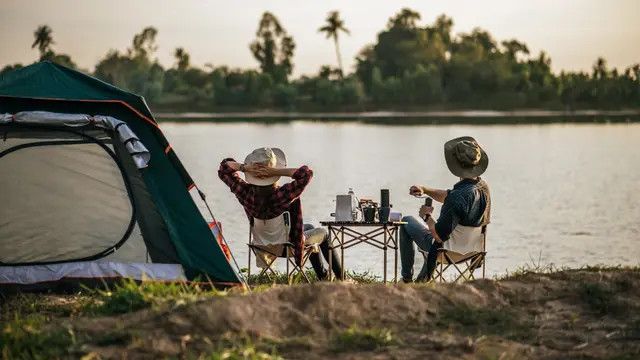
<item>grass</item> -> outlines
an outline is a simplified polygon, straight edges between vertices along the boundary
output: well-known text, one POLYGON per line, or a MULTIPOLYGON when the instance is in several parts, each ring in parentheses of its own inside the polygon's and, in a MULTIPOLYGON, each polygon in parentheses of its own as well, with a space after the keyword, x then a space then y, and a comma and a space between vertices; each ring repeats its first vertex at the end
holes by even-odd
POLYGON ((602 282, 586 282, 578 285, 578 295, 588 306, 591 310, 601 315, 605 315, 609 314, 616 315, 623 313, 626 308, 619 298, 619 293, 625 289, 628 285, 623 282, 611 284, 602 282))
POLYGON ((213 288, 205 288, 196 283, 179 283, 149 282, 138 283, 132 280, 123 280, 112 289, 107 290, 95 289, 85 289, 91 296, 91 301, 86 302, 84 307, 83 312, 88 314, 103 315, 111 315, 127 313, 136 311, 154 306, 166 305, 173 306, 180 306, 192 302, 207 298, 221 296, 225 296, 226 292, 217 290, 213 288))
POLYGON ((0 315, 0 321, 4 318, 11 318, 15 313, 24 314, 32 314, 36 313, 41 315, 57 317, 73 317, 80 314, 85 303, 91 299, 85 294, 81 293, 61 296, 59 295, 48 295, 29 293, 17 293, 6 298, 2 305, 2 312, 0 315))
POLYGON ((332 351, 336 352, 359 351, 371 351, 398 343, 389 329, 376 329, 378 328, 363 329, 356 326, 353 326, 345 330, 334 335, 331 339, 330 347, 332 351))
POLYGON ((46 359, 57 358, 68 354, 68 349, 75 343, 75 336, 71 330, 57 329, 49 329, 45 326, 49 320, 47 317, 41 315, 33 314, 22 316, 16 312, 13 319, 5 323, 2 327, 2 332, 0 335, 0 348, 3 359, 46 359))
POLYGON ((239 344, 235 344, 230 346, 223 346, 205 355, 202 355, 196 359, 209 360, 282 360, 283 358, 273 349, 269 352, 262 351, 250 341, 244 341, 239 344))
POLYGON ((518 340, 523 340, 529 338, 534 335, 531 321, 523 320, 515 313, 506 308, 478 308, 463 304, 458 304, 446 307, 438 314, 437 325, 443 327, 452 327, 463 332, 473 335, 495 334, 509 339, 518 340))
POLYGON ((562 274, 568 272, 582 271, 589 272, 612 272, 631 271, 636 272, 640 271, 640 266, 624 266, 618 265, 619 266, 602 265, 589 265, 577 268, 570 268, 553 264, 543 264, 534 261, 534 262, 519 267, 511 271, 505 271, 505 274, 494 278, 494 280, 518 280, 529 275, 538 274, 562 274))
MULTIPOLYGON (((251 274, 251 276, 247 276, 247 282, 252 286, 270 285, 279 284, 288 284, 288 280, 286 274, 283 272, 276 271, 275 274, 265 275, 260 276, 257 274, 251 274)), ((363 272, 350 271, 346 271, 347 277, 360 284, 368 284, 381 282, 381 277, 373 274, 367 271, 363 272)), ((316 282, 318 280, 314 271, 308 268, 305 273, 311 282, 316 282)), ((305 281, 301 274, 296 274, 293 279, 293 284, 304 283, 305 281)), ((243 268, 241 271, 246 274, 246 268, 243 268)))

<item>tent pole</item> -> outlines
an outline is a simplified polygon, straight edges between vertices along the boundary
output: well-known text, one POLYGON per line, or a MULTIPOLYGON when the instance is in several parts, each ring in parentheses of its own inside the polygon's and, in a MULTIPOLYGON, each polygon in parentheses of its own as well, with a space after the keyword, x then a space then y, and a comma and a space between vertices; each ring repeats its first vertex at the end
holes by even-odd
MULTIPOLYGON (((217 225, 217 221, 207 201, 206 200, 206 196, 203 191, 202 192, 196 184, 195 186, 196 188, 208 211, 208 212, 213 220, 217 225)), ((250 288, 246 280, 240 272, 240 268, 234 256, 233 252, 229 251, 237 270, 236 271, 240 279, 245 287, 250 291, 250 288)), ((220 233, 223 241, 229 250, 231 249, 226 241, 224 234, 223 235, 221 230, 220 233)))

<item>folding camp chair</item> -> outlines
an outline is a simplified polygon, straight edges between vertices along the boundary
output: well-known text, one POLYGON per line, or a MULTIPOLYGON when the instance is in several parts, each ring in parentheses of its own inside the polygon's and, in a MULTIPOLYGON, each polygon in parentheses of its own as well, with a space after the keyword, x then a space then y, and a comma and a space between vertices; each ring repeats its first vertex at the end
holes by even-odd
POLYGON ((278 258, 284 258, 286 265, 286 272, 288 284, 292 284, 294 279, 298 276, 308 283, 311 281, 304 270, 304 266, 312 253, 319 252, 319 247, 317 244, 305 246, 303 254, 302 265, 298 266, 295 261, 294 249, 294 245, 289 242, 289 234, 291 226, 290 215, 288 211, 279 216, 268 220, 255 219, 251 227, 249 236, 248 275, 250 278, 252 266, 251 262, 252 254, 256 257, 256 264, 261 270, 258 276, 266 276, 270 279, 277 274, 273 266, 278 258))
MULTIPOLYGON (((438 254, 436 262, 436 267, 432 276, 433 282, 448 282, 444 272, 450 269, 454 269, 455 273, 453 282, 473 280, 476 279, 474 272, 481 267, 482 269, 482 279, 485 275, 486 239, 487 224, 479 227, 470 227, 458 226, 460 231, 456 234, 456 230, 442 248, 438 249, 438 254)), ((426 263, 428 252, 421 249, 419 249, 426 263)))

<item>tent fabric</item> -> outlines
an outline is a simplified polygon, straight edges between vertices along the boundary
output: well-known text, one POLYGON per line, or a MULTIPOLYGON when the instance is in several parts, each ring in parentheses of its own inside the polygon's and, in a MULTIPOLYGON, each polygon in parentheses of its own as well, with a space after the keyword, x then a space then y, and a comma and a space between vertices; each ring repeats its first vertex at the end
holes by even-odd
POLYGON ((15 284, 26 285, 70 279, 84 279, 127 278, 142 281, 146 280, 165 281, 182 281, 186 280, 182 266, 178 264, 129 263, 109 261, 94 261, 92 262, 74 262, 48 265, 0 267, 0 284, 15 284))
POLYGON ((0 114, 0 124, 16 123, 21 124, 41 124, 74 127, 78 127, 91 124, 111 130, 115 131, 118 135, 121 142, 126 145, 127 150, 134 160, 136 166, 140 169, 147 167, 150 157, 150 153, 139 139, 127 125, 126 123, 111 116, 92 116, 84 114, 70 114, 56 113, 44 111, 26 111, 15 114, 0 114))
MULTIPOLYGON (((43 62, 0 75, 0 113, 18 113, 24 111, 45 111, 70 114, 82 114, 110 116, 125 122, 149 151, 151 156, 147 167, 140 172, 149 195, 166 225, 166 229, 187 277, 192 279, 203 276, 214 282, 241 285, 242 279, 238 270, 227 261, 213 234, 188 191, 195 187, 193 181, 162 133, 142 98, 79 72, 48 62, 43 62)), ((0 124, 0 136, 3 131, 0 124)))
MULTIPOLYGON (((77 135, 72 139, 66 131, 49 131, 50 138, 32 138, 26 130, 14 135, 10 130, 0 144, 0 187, 3 193, 0 204, 0 262, 5 264, 40 263, 84 259, 115 250, 122 240, 133 241, 127 245, 142 244, 140 231, 135 229, 135 214, 127 183, 109 145, 77 135)), ((124 253, 129 261, 137 259, 143 261, 145 257, 144 246, 128 247, 124 253)))
POLYGON ((120 102, 146 118, 151 122, 155 122, 151 113, 142 97, 125 91, 107 83, 82 73, 48 61, 43 61, 3 74, 0 78, 0 95, 12 97, 88 101, 120 102))
MULTIPOLYGON (((141 173, 137 169, 135 164, 122 143, 115 141, 113 145, 115 152, 122 161, 122 165, 125 169, 124 174, 130 185, 130 191, 134 206, 136 209, 137 226, 140 228, 140 232, 146 235, 143 237, 144 243, 137 248, 146 248, 149 259, 154 263, 181 263, 175 248, 171 241, 166 224, 155 204, 152 197, 148 192, 141 173)), ((131 239, 123 245, 123 248, 119 253, 125 253, 124 247, 129 245, 131 239)), ((136 243, 131 245, 135 247, 136 243)))

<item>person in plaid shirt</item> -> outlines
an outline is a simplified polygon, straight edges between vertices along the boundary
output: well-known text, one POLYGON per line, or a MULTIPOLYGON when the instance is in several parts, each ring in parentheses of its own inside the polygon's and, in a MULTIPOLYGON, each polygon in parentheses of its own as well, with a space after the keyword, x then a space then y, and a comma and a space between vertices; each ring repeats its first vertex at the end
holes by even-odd
MULTIPOLYGON (((274 218, 287 211, 291 214, 291 229, 289 235, 289 240, 294 246, 294 252, 296 263, 301 265, 305 241, 320 241, 320 249, 326 261, 332 256, 332 267, 337 278, 342 278, 342 271, 336 250, 330 251, 328 241, 328 234, 325 229, 315 228, 309 224, 304 224, 300 196, 313 177, 313 171, 306 165, 299 168, 286 168, 286 158, 282 150, 275 148, 260 148, 253 151, 245 160, 244 165, 231 158, 224 159, 221 163, 218 172, 219 178, 227 185, 243 207, 251 225, 253 225, 254 218, 266 220, 274 218), (276 183, 281 176, 289 177, 294 180, 281 186, 276 183), (239 176, 238 172, 244 172, 246 181, 239 176)), ((328 273, 323 264, 318 253, 312 253, 309 259, 319 280, 328 278, 328 273)))

